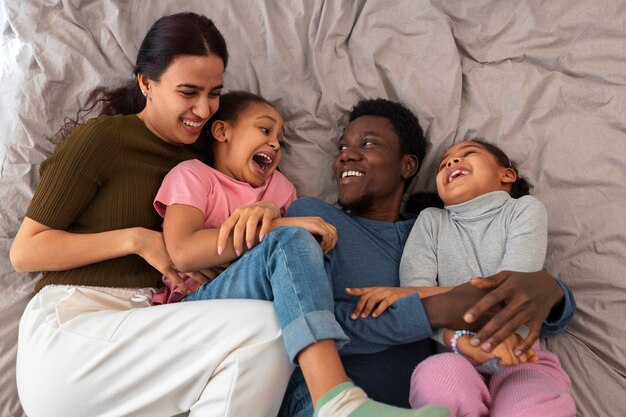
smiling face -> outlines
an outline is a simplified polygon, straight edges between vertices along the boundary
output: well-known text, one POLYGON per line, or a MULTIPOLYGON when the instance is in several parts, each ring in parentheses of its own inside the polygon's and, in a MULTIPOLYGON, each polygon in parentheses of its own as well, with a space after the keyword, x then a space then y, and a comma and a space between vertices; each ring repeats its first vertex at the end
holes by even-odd
POLYGON ((215 55, 201 56, 181 55, 176 58, 162 75, 159 81, 149 79, 141 74, 138 75, 140 87, 146 96, 146 106, 138 115, 150 130, 163 140, 169 143, 178 145, 191 144, 197 140, 203 126, 212 114, 217 110, 223 83, 224 65, 222 59, 215 55))
POLYGON ((275 108, 265 103, 257 103, 249 106, 233 121, 226 121, 218 120, 213 122, 212 131, 214 139, 215 168, 221 172, 237 180, 248 183, 254 187, 259 187, 272 175, 281 160, 281 145, 283 138, 283 119, 275 108))
POLYGON ((486 150, 482 145, 472 141, 465 141, 456 144, 448 149, 441 161, 436 179, 437 190, 440 197, 446 206, 465 202, 489 192, 500 190, 510 192, 511 185, 517 178, 515 171, 499 164, 495 156, 486 150))
POLYGON ((338 143, 339 152, 332 165, 338 185, 339 202, 344 207, 365 218, 384 221, 394 221, 398 218, 400 205, 404 191, 404 183, 417 171, 417 158, 413 155, 400 153, 400 140, 389 120, 381 116, 366 115, 353 120, 347 127, 338 143))

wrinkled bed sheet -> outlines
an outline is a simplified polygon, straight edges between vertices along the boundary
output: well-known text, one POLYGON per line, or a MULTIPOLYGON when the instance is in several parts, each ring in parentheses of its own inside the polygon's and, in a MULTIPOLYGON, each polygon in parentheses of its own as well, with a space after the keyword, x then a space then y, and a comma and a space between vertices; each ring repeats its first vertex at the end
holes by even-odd
POLYGON ((63 0, 59 1, 6 0, 0 7, 0 106, 0 260, 0 416, 22 416, 14 385, 17 327, 20 314, 31 295, 36 274, 16 274, 8 260, 9 248, 37 182, 39 164, 54 148, 46 138, 55 134, 65 116, 74 115, 90 90, 97 85, 119 83, 129 77, 139 44, 150 25, 161 15, 188 10, 211 16, 225 35, 232 57, 225 80, 227 89, 245 89, 260 93, 276 104, 287 121, 285 155, 280 169, 296 183, 300 195, 317 195, 331 202, 336 197, 330 166, 348 109, 360 98, 386 97, 407 104, 419 117, 430 144, 429 155, 412 190, 434 190, 433 173, 440 153, 456 140, 480 136, 498 143, 520 164, 521 171, 536 185, 534 194, 545 203, 549 214, 549 243, 546 269, 569 283, 577 297, 578 311, 568 332, 547 342, 547 347, 557 353, 570 376, 580 416, 626 416, 626 164, 626 4, 622 1, 437 1, 222 1, 192 0, 172 2, 63 0))

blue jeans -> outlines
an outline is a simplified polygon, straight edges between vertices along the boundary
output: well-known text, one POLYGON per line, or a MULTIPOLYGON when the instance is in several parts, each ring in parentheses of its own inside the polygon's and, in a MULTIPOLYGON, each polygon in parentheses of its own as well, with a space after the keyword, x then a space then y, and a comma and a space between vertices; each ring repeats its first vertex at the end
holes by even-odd
POLYGON ((312 399, 300 368, 296 368, 291 377, 287 387, 286 392, 277 417, 313 417, 314 413, 314 409, 312 399))
POLYGON ((308 231, 299 227, 281 227, 266 235, 264 240, 231 265, 215 279, 202 285, 198 290, 186 297, 184 301, 215 299, 255 299, 272 301, 281 327, 283 340, 290 359, 295 365, 297 354, 303 349, 321 340, 335 339, 338 349, 349 340, 335 318, 332 286, 324 268, 323 253, 319 244, 308 231))

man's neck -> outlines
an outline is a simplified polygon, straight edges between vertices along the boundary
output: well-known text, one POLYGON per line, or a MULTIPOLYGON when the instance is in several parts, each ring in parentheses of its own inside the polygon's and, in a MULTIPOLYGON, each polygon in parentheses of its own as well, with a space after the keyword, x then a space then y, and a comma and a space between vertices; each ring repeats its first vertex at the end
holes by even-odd
POLYGON ((385 207, 369 208, 355 212, 353 210, 353 214, 364 219, 382 222, 396 222, 400 220, 400 209, 399 205, 396 207, 385 207))

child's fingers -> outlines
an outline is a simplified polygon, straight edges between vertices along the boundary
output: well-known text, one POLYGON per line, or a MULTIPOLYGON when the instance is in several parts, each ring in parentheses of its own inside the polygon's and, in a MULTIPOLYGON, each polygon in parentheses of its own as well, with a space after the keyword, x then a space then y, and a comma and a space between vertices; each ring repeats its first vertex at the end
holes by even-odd
POLYGON ((372 304, 372 297, 374 294, 375 286, 370 288, 364 288, 360 290, 368 290, 363 292, 363 295, 359 299, 355 307, 352 312, 351 319, 364 318, 368 317, 373 307, 372 304))
POLYGON ((233 247, 237 255, 237 256, 241 256, 243 252, 243 245, 244 235, 246 228, 246 223, 242 221, 241 216, 237 221, 233 229, 233 247))
POLYGON ((264 238, 267 233, 269 233, 271 226, 273 218, 270 213, 267 212, 263 215, 261 227, 259 233, 259 242, 263 241, 264 238))
POLYGON ((352 312, 351 317, 352 320, 356 320, 361 314, 365 305, 367 300, 365 298, 361 297, 358 301, 352 312))
POLYGON ((220 226, 218 234, 217 247, 218 255, 222 255, 221 254, 226 246, 229 237, 233 231, 233 227, 234 227, 238 219, 239 218, 237 214, 232 214, 229 218, 225 220, 223 224, 220 226))
POLYGON ((268 213, 262 210, 260 211, 256 210, 258 211, 253 211, 247 219, 245 231, 246 246, 249 250, 253 247, 256 239, 256 235, 259 225, 262 222, 264 215, 268 213))
POLYGON ((386 310, 390 307, 393 302, 392 302, 386 298, 385 298, 378 303, 378 305, 372 315, 375 318, 379 316, 386 310))
POLYGON ((376 287, 363 287, 359 288, 346 288, 345 291, 347 294, 352 295, 359 296, 367 293, 371 291, 371 290, 376 287))
POLYGON ((328 252, 332 250, 335 246, 337 241, 337 232, 335 227, 331 224, 325 223, 323 228, 322 241, 323 245, 322 247, 324 252, 328 252))
POLYGON ((528 358, 528 362, 535 363, 539 361, 539 358, 536 352, 532 349, 530 349, 527 353, 528 358))

